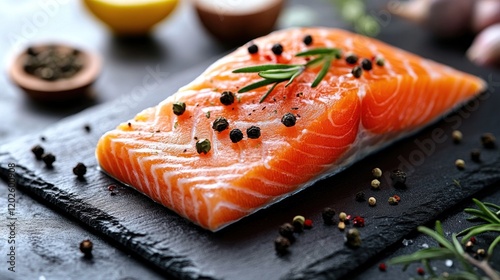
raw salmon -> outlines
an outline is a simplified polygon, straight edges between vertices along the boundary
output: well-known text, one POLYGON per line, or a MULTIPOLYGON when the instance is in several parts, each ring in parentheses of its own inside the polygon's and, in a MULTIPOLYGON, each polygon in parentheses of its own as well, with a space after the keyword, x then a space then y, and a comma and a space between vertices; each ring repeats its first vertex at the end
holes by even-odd
POLYGON ((196 79, 156 106, 143 111, 102 136, 96 150, 97 159, 103 171, 204 228, 215 231, 339 171, 364 156, 431 123, 484 90, 486 85, 480 78, 467 74, 388 45, 376 40, 336 29, 318 28, 301 28, 278 31, 253 41, 259 52, 251 54, 245 45, 215 63, 196 79), (312 58, 295 55, 300 52, 317 48, 338 48, 343 55, 332 62, 326 75, 316 87, 310 86, 323 67, 309 67, 290 84, 280 83, 263 101, 259 101, 272 85, 268 85, 243 93, 236 93, 243 87, 262 79, 257 73, 233 73, 233 70, 254 65, 273 64, 303 64, 312 58), (371 70, 364 70, 358 78, 351 73, 355 65, 347 63, 346 58, 350 52, 362 59, 383 58, 383 66, 373 63, 371 70), (221 96, 224 91, 233 93, 234 103, 227 105, 221 104, 221 96), (186 105, 183 115, 173 114, 174 103, 182 102, 186 105), (295 118, 295 124, 283 125, 282 118, 287 113, 295 118), (214 122, 221 117, 228 121, 219 129, 214 129, 214 122), (282 54, 276 54, 271 49, 278 42, 283 48, 282 54), (312 43, 308 45, 303 40, 306 35, 312 36, 312 43))

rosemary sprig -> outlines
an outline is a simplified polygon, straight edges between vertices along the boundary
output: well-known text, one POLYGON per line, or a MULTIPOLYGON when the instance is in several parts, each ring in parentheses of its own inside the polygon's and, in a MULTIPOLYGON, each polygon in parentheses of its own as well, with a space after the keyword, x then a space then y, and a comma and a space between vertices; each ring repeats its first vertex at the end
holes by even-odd
POLYGON ((308 68, 315 67, 322 63, 322 67, 311 85, 312 88, 317 87, 327 74, 333 60, 341 58, 341 51, 336 48, 316 48, 298 53, 294 56, 301 57, 313 56, 314 58, 303 64, 269 64, 246 67, 234 70, 233 73, 256 73, 264 79, 248 85, 240 89, 238 92, 241 93, 247 92, 265 86, 272 85, 259 101, 259 103, 262 103, 278 84, 288 81, 284 86, 287 87, 308 68))
POLYGON ((462 244, 466 242, 473 236, 487 232, 500 232, 500 206, 490 203, 483 203, 476 199, 472 201, 477 205, 478 209, 472 208, 467 208, 463 211, 470 214, 474 220, 481 220, 486 223, 470 227, 457 234, 452 234, 451 241, 447 240, 444 233, 440 222, 436 220, 435 231, 423 226, 417 228, 419 231, 430 236, 442 246, 438 248, 429 248, 420 250, 410 255, 402 256, 394 258, 389 261, 390 264, 403 264, 405 269, 410 264, 416 262, 421 262, 428 267, 427 271, 433 276, 436 277, 434 270, 430 268, 429 262, 432 260, 445 259, 449 259, 453 258, 459 261, 465 271, 450 276, 450 278, 465 279, 481 279, 481 276, 476 273, 472 268, 472 265, 480 269, 492 280, 500 280, 500 273, 492 268, 489 263, 495 247, 500 243, 500 235, 495 238, 488 248, 487 255, 484 260, 480 261, 472 257, 463 249, 462 244), (457 236, 465 235, 459 243, 457 236))

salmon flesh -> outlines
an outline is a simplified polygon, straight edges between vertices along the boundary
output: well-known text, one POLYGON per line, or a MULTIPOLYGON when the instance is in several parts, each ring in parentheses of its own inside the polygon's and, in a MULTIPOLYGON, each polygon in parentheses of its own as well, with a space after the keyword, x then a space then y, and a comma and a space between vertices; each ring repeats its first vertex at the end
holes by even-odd
POLYGON ((487 87, 482 79, 388 45, 377 40, 337 29, 319 28, 298 28, 275 32, 250 42, 259 48, 252 54, 245 45, 211 65, 202 75, 154 107, 146 109, 102 136, 97 145, 96 154, 99 165, 104 172, 204 228, 215 231, 313 184, 318 180, 334 174, 368 154, 437 120, 482 92, 487 87), (291 83, 280 82, 263 98, 274 84, 270 84, 238 94, 243 87, 264 79, 257 73, 233 73, 234 70, 246 67, 271 64, 304 65, 316 56, 296 56, 300 52, 325 48, 338 50, 340 55, 336 55, 317 85, 311 86, 323 68, 322 63, 303 68, 291 83), (362 59, 371 61, 372 69, 362 68, 362 59), (221 99, 223 94, 233 96, 234 101, 221 99), (312 42, 303 41, 306 35, 311 35, 312 42), (276 49, 276 43, 282 46, 282 54, 276 49), (354 64, 352 54, 359 58, 354 64))

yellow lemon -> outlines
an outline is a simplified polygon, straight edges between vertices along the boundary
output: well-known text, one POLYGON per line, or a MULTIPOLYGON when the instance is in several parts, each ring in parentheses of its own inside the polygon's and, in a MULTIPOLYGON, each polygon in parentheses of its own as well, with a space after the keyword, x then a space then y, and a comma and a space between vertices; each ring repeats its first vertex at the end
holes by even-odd
POLYGON ((156 24, 167 17, 176 7, 179 0, 83 0, 87 8, 99 19, 107 25, 116 33, 120 35, 139 35, 146 34, 156 24))

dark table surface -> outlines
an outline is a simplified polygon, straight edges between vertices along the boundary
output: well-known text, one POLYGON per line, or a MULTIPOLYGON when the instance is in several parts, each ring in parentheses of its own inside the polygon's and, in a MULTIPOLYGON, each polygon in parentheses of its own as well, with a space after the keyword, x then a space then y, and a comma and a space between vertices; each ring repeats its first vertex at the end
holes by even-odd
MULTIPOLYGON (((231 50, 233 46, 221 44, 209 36, 200 24, 192 7, 186 0, 171 18, 157 27, 150 37, 138 41, 116 38, 90 15, 78 1, 53 1, 54 5, 49 12, 40 5, 45 1, 20 1, 9 0, 0 2, 0 63, 3 67, 0 77, 0 144, 4 144, 24 135, 37 132, 64 118, 93 105, 121 98, 132 93, 135 87, 141 86, 144 76, 155 70, 163 73, 153 90, 161 88, 177 75, 202 63, 207 64, 231 50), (39 105, 27 99, 23 94, 8 78, 7 69, 14 54, 27 44, 46 41, 66 42, 99 53, 103 59, 103 71, 93 89, 95 97, 93 101, 67 108, 52 108, 39 105)), ((5 253, 7 249, 6 228, 2 226, 0 279, 162 279, 162 274, 141 260, 133 258, 126 252, 118 249, 110 242, 71 218, 61 215, 38 201, 17 190, 17 212, 18 226, 16 234, 17 254, 16 273, 7 271, 5 253), (94 258, 90 260, 83 258, 77 247, 81 240, 89 238, 94 242, 94 258)), ((406 254, 433 243, 428 237, 414 233, 385 251, 376 258, 362 266, 354 277, 361 279, 403 278, 416 277, 415 265, 403 273, 400 267, 391 267, 384 274, 378 270, 378 264, 398 255, 406 254)), ((336 16, 331 5, 326 1, 317 0, 307 5, 300 1, 289 1, 278 27, 285 27, 296 24, 321 25, 347 27, 336 16)), ((383 24, 391 24, 391 32, 401 32, 413 29, 423 41, 422 46, 435 43, 423 31, 406 23, 383 17, 385 9, 381 6, 371 11, 384 19, 383 24)), ((465 215, 461 212, 465 204, 440 215, 448 232, 462 228, 465 215)), ((496 186, 486 190, 476 197, 500 204, 500 192, 496 186)), ((7 205, 7 189, 4 182, 0 181, 0 205, 7 205)), ((446 46, 452 52, 462 52, 467 42, 462 43, 446 46)), ((498 71, 494 71, 495 76, 498 81, 498 71)), ((374 1, 379 4, 385 1, 374 1)))

